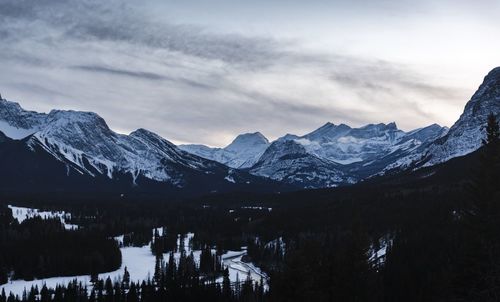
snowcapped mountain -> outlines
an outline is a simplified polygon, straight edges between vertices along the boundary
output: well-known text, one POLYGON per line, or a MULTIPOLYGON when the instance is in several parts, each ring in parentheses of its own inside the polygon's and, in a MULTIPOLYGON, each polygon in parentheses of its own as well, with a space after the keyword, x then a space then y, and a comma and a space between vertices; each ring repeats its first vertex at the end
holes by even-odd
POLYGON ((395 123, 383 124, 371 124, 358 128, 353 128, 344 124, 336 125, 331 123, 327 123, 314 131, 301 137, 288 135, 273 142, 256 164, 249 171, 254 174, 307 187, 326 187, 354 183, 378 173, 401 158, 419 148, 423 149, 431 142, 446 133, 447 129, 435 124, 428 127, 407 132, 398 129, 395 123))
POLYGON ((202 145, 180 145, 179 148, 190 153, 197 155, 204 158, 213 160, 224 164, 230 167, 242 169, 252 167, 258 160, 267 148, 269 146, 269 142, 266 137, 259 132, 249 133, 238 135, 231 144, 223 148, 212 148, 202 145))
POLYGON ((373 158, 379 157, 390 151, 392 147, 398 143, 405 133, 397 128, 395 123, 385 124, 370 124, 360 128, 352 128, 344 124, 338 126, 329 123, 316 130, 296 140, 301 144, 311 153, 323 158, 342 164, 347 164, 369 160, 373 158))
POLYGON ((330 187, 345 184, 351 184, 384 171, 394 169, 404 165, 418 157, 422 156, 429 144, 446 133, 448 129, 435 124, 408 132, 398 129, 395 123, 383 124, 371 124, 358 128, 353 128, 344 124, 336 125, 329 122, 319 128, 303 136, 288 134, 270 143, 261 133, 241 134, 231 144, 224 148, 212 148, 202 145, 181 145, 180 148, 193 154, 222 163, 234 168, 244 169, 255 175, 266 177, 279 181, 307 188, 316 187, 330 187))
POLYGON ((407 168, 418 169, 422 167, 432 166, 449 160, 453 158, 468 154, 480 148, 485 135, 485 128, 488 114, 492 113, 496 115, 498 120, 500 117, 500 67, 497 67, 488 73, 483 82, 466 105, 464 111, 460 117, 445 135, 439 137, 422 147, 413 150, 404 156, 402 156, 396 161, 384 168, 383 173, 389 171, 394 170, 398 171, 407 168))
POLYGON ((68 178, 77 177, 79 182, 93 187, 92 179, 99 179, 106 188, 109 180, 137 187, 154 184, 167 185, 175 189, 196 188, 206 192, 225 190, 233 188, 252 190, 260 186, 276 187, 275 182, 264 179, 269 179, 304 188, 330 187, 357 182, 377 175, 430 166, 474 151, 481 146, 487 117, 491 112, 500 117, 500 67, 492 70, 468 103, 458 121, 449 129, 435 124, 408 132, 398 129, 395 123, 383 124, 371 124, 357 128, 329 123, 303 136, 288 134, 270 143, 260 132, 238 135, 232 143, 223 148, 212 148, 201 145, 188 145, 176 146, 156 134, 143 129, 136 130, 129 135, 114 133, 96 113, 54 110, 47 114, 23 110, 19 104, 0 99, 0 165, 4 173, 0 177, 0 187, 6 183, 12 184, 29 176, 33 184, 56 179, 66 187, 68 178))
POLYGON ((260 158, 259 160, 250 170, 251 174, 262 176, 307 188, 326 187, 333 187, 345 183, 353 183, 357 180, 350 176, 340 168, 340 165, 327 159, 321 158, 307 151, 304 145, 295 140, 275 140, 269 147, 260 158))
POLYGON ((0 97, 0 131, 4 133, 8 137, 15 139, 21 139, 38 131, 45 124, 46 116, 45 114, 31 111, 27 111, 21 108, 19 104, 12 102, 8 102, 0 97))
POLYGON ((316 130, 302 136, 288 134, 271 143, 265 150, 255 164, 247 169, 253 174, 263 176, 305 187, 325 187, 356 182, 376 175, 433 165, 444 162, 452 158, 473 152, 482 145, 487 117, 492 112, 500 119, 500 66, 489 72, 480 87, 467 104, 463 113, 455 124, 449 129, 435 124, 408 132, 398 129, 395 123, 383 124, 370 124, 356 129, 344 124, 336 125, 332 123, 327 123, 316 130))
POLYGON ((128 179, 131 185, 138 185, 145 181, 162 183, 177 188, 182 188, 192 186, 194 182, 203 181, 205 186, 217 183, 210 191, 217 191, 221 185, 229 187, 241 184, 248 186, 254 183, 263 181, 242 171, 232 169, 215 161, 208 160, 181 150, 173 144, 159 136, 144 129, 137 130, 128 135, 118 134, 111 130, 103 119, 95 113, 71 111, 54 110, 47 114, 22 110, 19 104, 0 99, 0 132, 22 144, 33 153, 44 153, 66 166, 66 174, 77 173, 92 177, 115 179, 128 179))
POLYGON ((260 133, 239 135, 229 146, 222 148, 211 148, 201 145, 189 145, 179 146, 185 151, 226 164, 233 167, 247 170, 254 175, 262 176, 307 188, 316 187, 329 187, 352 183, 377 174, 386 169, 392 169, 404 164, 402 158, 408 160, 409 153, 424 152, 431 142, 444 135, 448 129, 435 124, 427 127, 407 132, 398 129, 395 123, 383 124, 371 124, 358 128, 353 128, 344 124, 336 125, 330 122, 308 134, 301 136, 289 134, 279 138, 270 144, 260 133))
POLYGON ((488 73, 483 82, 467 104, 462 114, 455 124, 451 127, 447 135, 430 146, 427 156, 427 160, 424 166, 428 166, 443 162, 455 157, 461 156, 472 152, 478 149, 482 144, 482 140, 485 136, 485 128, 488 114, 493 113, 499 120, 500 116, 500 67, 497 67, 488 73))

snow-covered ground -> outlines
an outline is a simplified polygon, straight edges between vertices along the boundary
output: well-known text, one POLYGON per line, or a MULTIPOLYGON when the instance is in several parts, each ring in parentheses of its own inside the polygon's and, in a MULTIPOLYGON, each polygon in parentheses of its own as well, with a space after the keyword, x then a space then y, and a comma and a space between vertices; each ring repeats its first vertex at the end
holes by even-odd
POLYGON ((387 235, 382 237, 378 240, 377 248, 376 246, 372 244, 369 251, 369 260, 367 261, 373 265, 380 265, 385 263, 386 254, 389 247, 392 246, 393 240, 391 236, 387 235))
MULTIPOLYGON (((251 263, 242 261, 242 257, 248 253, 245 249, 241 251, 229 251, 222 255, 222 261, 225 267, 227 267, 229 271, 229 279, 233 282, 238 282, 236 281, 244 282, 249 275, 253 282, 259 282, 263 281, 265 290, 269 288, 267 282, 268 276, 257 267, 251 263)), ((216 281, 222 282, 222 278, 220 278, 216 281)))
POLYGON ((241 209, 245 209, 258 210, 267 210, 269 212, 273 211, 271 207, 254 206, 242 206, 241 209))
MULTIPOLYGON (((141 281, 153 276, 155 267, 155 257, 151 251, 150 244, 140 247, 121 247, 122 261, 121 267, 115 271, 99 274, 100 279, 107 279, 116 280, 122 277, 126 266, 130 274, 131 281, 141 281)), ((245 248, 240 251, 229 251, 222 255, 222 262, 229 270, 229 276, 232 283, 238 280, 244 283, 249 273, 252 280, 256 282, 260 282, 262 276, 267 289, 267 276, 251 263, 242 262, 241 259, 247 252, 245 248)), ((45 284, 48 288, 53 288, 57 285, 65 285, 74 280, 81 282, 91 288, 90 275, 81 275, 75 276, 55 277, 29 281, 19 280, 11 280, 6 284, 0 286, 0 293, 3 288, 8 295, 10 291, 15 295, 21 296, 25 288, 27 291, 33 286, 38 286, 39 290, 45 284)), ((65 223, 65 219, 71 217, 70 213, 66 213, 62 211, 53 212, 40 211, 37 209, 9 206, 12 209, 14 218, 21 222, 28 218, 33 217, 37 215, 43 218, 59 217, 67 229, 71 229, 78 228, 78 226, 65 223)), ((195 234, 189 233, 184 236, 183 242, 178 234, 177 246, 177 250, 174 254, 174 258, 177 262, 181 256, 181 251, 184 250, 188 255, 192 252, 196 262, 199 263, 201 254, 201 250, 193 250, 190 243, 195 234)), ((123 246, 123 240, 124 234, 113 238, 123 246)), ((165 262, 169 260, 169 253, 164 253, 165 262)), ((163 234, 163 228, 157 228, 159 235, 163 234)), ((222 281, 221 277, 218 281, 222 281)))
MULTIPOLYGON (((260 283, 262 278, 267 289, 267 275, 264 273, 257 267, 251 263, 244 262, 240 259, 247 254, 246 248, 242 247, 241 251, 228 251, 221 256, 221 259, 224 266, 228 268, 229 272, 229 278, 231 282, 238 282, 236 281, 244 282, 249 274, 252 280, 252 281, 260 283)), ((184 236, 183 246, 181 246, 180 234, 177 243, 177 252, 174 253, 174 258, 177 262, 180 259, 182 250, 184 250, 188 256, 192 251, 195 262, 199 264, 201 254, 201 250, 195 250, 191 249, 190 242, 195 234, 193 233, 189 233, 184 236)), ((164 256, 165 261, 168 262, 169 258, 169 254, 167 252, 164 256)), ((216 250, 212 248, 212 253, 215 254, 216 250)), ((216 280, 222 282, 222 278, 216 280)))
POLYGON ((66 223, 66 220, 71 218, 71 214, 63 211, 58 211, 54 212, 50 211, 43 211, 34 208, 20 207, 10 205, 8 206, 12 211, 13 218, 18 220, 19 223, 22 223, 25 219, 32 218, 38 216, 44 219, 55 218, 59 218, 61 222, 67 230, 73 230, 78 229, 78 225, 66 223))
MULTIPOLYGON (((119 269, 111 272, 99 274, 99 278, 104 280, 110 277, 112 281, 119 279, 123 276, 125 265, 130 274, 131 281, 138 281, 147 279, 148 275, 152 277, 154 270, 155 262, 155 258, 152 254, 149 246, 145 246, 143 247, 125 247, 120 249, 122 254, 122 264, 119 269)), ((5 284, 0 286, 0 292, 3 288, 7 294, 11 292, 17 295, 21 296, 25 288, 27 291, 33 286, 38 286, 39 290, 44 284, 50 288, 54 288, 58 285, 65 285, 74 280, 81 282, 91 288, 90 277, 89 275, 79 275, 81 276, 54 277, 30 281, 18 280, 12 280, 5 284)))

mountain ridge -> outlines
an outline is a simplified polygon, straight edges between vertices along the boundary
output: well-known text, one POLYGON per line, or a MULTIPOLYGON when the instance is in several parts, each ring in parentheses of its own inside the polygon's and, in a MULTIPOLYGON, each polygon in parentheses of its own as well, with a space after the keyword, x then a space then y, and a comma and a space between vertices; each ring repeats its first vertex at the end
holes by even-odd
POLYGON ((206 175, 229 184, 248 184, 257 179, 282 182, 294 187, 307 188, 331 187, 355 183, 379 175, 435 165, 456 157, 470 153, 480 148, 487 116, 492 113, 500 117, 500 66, 489 72, 480 86, 467 103, 462 114, 450 129, 435 124, 409 131, 400 130, 394 122, 371 124, 356 128, 343 124, 326 123, 317 129, 301 136, 288 134, 271 142, 260 132, 239 134, 230 144, 223 148, 213 148, 202 145, 176 145, 156 134, 141 128, 127 135, 116 133, 109 128, 105 120, 95 113, 67 110, 52 110, 48 114, 25 110, 17 103, 0 99, 0 145, 10 144, 14 141, 21 141, 33 152, 45 152, 71 169, 93 177, 99 175, 112 179, 117 175, 129 175, 132 185, 137 185, 137 180, 144 179, 168 184, 180 189, 187 186, 188 174, 206 175))
POLYGON ((20 177, 36 173, 38 182, 44 182, 44 177, 58 179, 75 175, 84 175, 73 178, 76 182, 87 183, 107 183, 111 186, 116 181, 122 189, 140 190, 144 187, 156 186, 158 190, 177 191, 190 188, 195 191, 202 187, 206 193, 224 190, 254 190, 257 185, 273 190, 281 186, 269 180, 251 175, 244 171, 235 170, 217 162, 208 160, 183 151, 169 141, 154 133, 144 129, 138 129, 129 135, 119 134, 111 130, 103 119, 97 113, 66 110, 53 110, 46 114, 23 110, 19 104, 4 100, 0 101, 0 112, 6 113, 0 116, 0 132, 7 132, 6 138, 0 145, 1 152, 5 158, 16 158, 15 152, 19 153, 19 159, 8 162, 2 161, 3 175, 6 179, 3 184, 5 190, 7 183, 16 186, 9 178, 13 175, 20 177), (30 162, 35 170, 39 166, 33 158, 39 158, 47 167, 47 171, 32 170, 25 163, 30 162), (24 120, 25 116, 30 116, 29 123, 24 120))

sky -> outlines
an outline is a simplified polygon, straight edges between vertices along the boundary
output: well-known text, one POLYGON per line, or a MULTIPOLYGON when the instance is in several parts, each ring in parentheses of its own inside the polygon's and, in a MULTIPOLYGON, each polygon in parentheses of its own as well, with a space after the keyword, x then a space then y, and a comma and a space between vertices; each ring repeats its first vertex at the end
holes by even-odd
POLYGON ((250 1, 228 0, 122 0, 0 0, 0 92, 5 99, 18 102, 26 109, 47 112, 54 108, 93 111, 102 116, 113 130, 125 134, 141 127, 153 131, 175 143, 199 143, 215 146, 226 146, 237 134, 259 131, 271 140, 291 132, 300 136, 329 122, 357 127, 367 124, 396 122, 400 129, 409 130, 435 123, 451 127, 488 71, 500 65, 500 17, 500 2, 495 0, 422 0, 418 1, 360 0, 256 0, 250 1))

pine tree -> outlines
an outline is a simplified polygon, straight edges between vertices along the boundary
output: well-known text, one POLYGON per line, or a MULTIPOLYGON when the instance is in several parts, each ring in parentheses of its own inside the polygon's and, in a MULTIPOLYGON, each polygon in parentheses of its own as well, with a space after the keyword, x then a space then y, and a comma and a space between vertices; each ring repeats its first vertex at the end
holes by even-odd
POLYGON ((96 271, 92 271, 90 275, 90 282, 94 284, 98 282, 98 273, 96 271))
POLYGON ((483 140, 483 144, 491 146, 492 145, 496 145, 499 143, 500 135, 500 130, 498 122, 494 114, 490 113, 488 117, 486 129, 486 133, 487 135, 485 140, 483 140))
POLYGON ((132 282, 131 286, 130 284, 130 289, 127 295, 127 302, 138 302, 138 296, 137 289, 135 283, 132 282))
MULTIPOLYGON (((472 191, 471 197, 473 204, 471 214, 475 223, 482 227, 491 229, 491 223, 495 224, 499 218, 500 212, 499 201, 496 196, 500 189, 500 182, 499 178, 500 174, 500 142, 500 132, 498 123, 494 115, 489 114, 486 127, 486 137, 483 141, 483 147, 480 151, 480 157, 477 175, 472 184, 472 191)), ((481 232, 488 232, 484 228, 481 232)))
POLYGON ((464 227, 464 255, 460 267, 460 272, 456 278, 456 282, 459 294, 465 296, 469 299, 487 300, 494 296, 500 295, 500 289, 498 285, 500 281, 500 190, 500 132, 498 123, 494 115, 490 114, 487 119, 486 134, 482 147, 479 152, 479 164, 472 182, 469 196, 471 203, 465 212, 464 227))
POLYGON ((222 285, 223 289, 223 295, 228 301, 231 297, 231 293, 232 293, 231 287, 231 283, 229 277, 229 271, 227 267, 224 271, 223 276, 223 281, 222 285))
POLYGON ((129 288, 130 280, 130 273, 129 273, 127 268, 125 265, 124 272, 122 282, 124 288, 127 289, 129 288))

